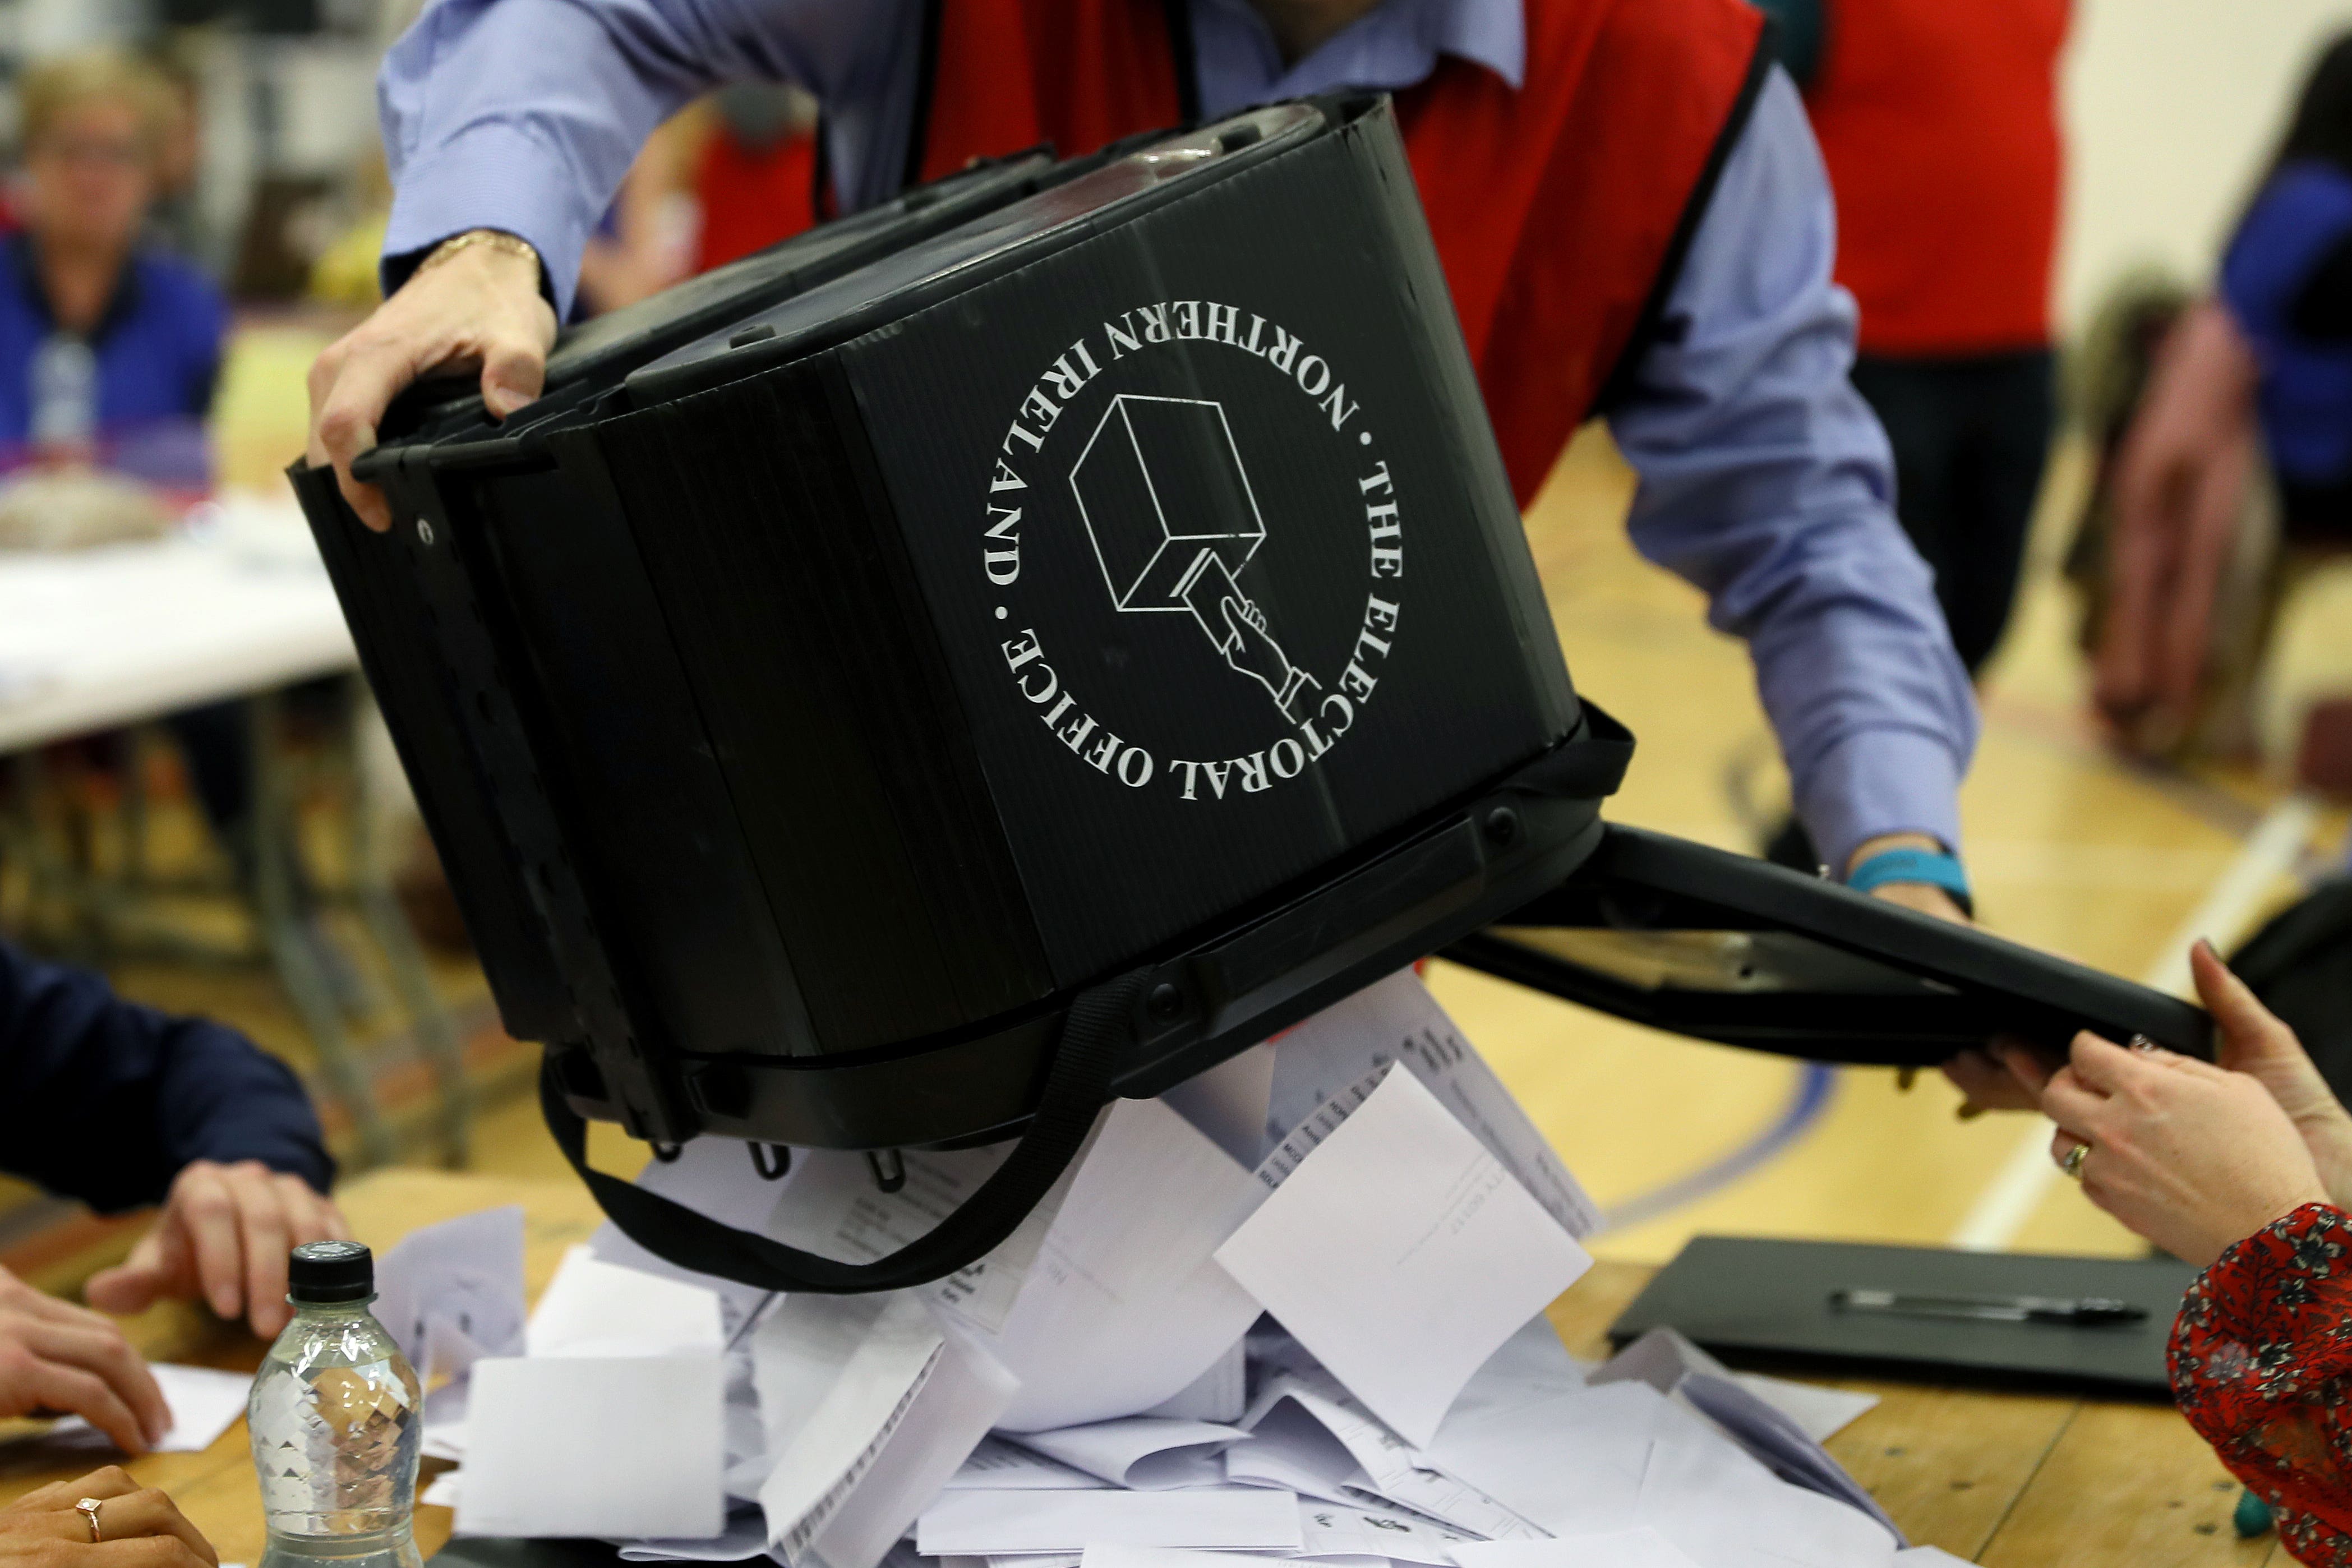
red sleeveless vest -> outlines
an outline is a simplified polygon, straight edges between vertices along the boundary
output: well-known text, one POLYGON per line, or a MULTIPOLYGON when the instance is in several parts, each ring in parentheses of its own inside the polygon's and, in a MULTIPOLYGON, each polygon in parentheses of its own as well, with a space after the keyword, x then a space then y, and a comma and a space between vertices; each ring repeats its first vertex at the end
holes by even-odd
POLYGON ((1862 350, 1896 355, 1955 355, 2046 347, 2050 341, 2049 294, 2060 207, 2062 153, 2054 75, 2067 32, 2069 0, 1868 0, 1831 8, 1823 57, 1807 101, 1840 210, 1838 279, 1859 300, 1862 350))
MULTIPOLYGON (((1483 394, 1520 504, 1530 502, 1576 426, 1607 403, 1664 300, 1718 168, 1737 135, 1766 62, 1760 14, 1739 0, 1530 0, 1524 87, 1516 89, 1486 68, 1451 55, 1396 100, 1406 147, 1483 394)), ((929 92, 916 126, 917 175, 934 179, 980 157, 1049 141, 1066 155, 1184 119, 1192 68, 1181 21, 1184 0, 939 0, 932 8, 929 92)))

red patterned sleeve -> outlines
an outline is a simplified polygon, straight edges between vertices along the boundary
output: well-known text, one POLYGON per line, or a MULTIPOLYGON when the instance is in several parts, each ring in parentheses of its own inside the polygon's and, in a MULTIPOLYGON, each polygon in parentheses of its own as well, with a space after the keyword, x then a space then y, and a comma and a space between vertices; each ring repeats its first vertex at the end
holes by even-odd
POLYGON ((2352 1568, 2352 1218, 2331 1205, 2309 1204, 2229 1248, 2190 1286, 2168 1348, 2170 1379, 2181 1411, 2234 1475, 2273 1507, 2284 1543, 2304 1563, 2352 1568))

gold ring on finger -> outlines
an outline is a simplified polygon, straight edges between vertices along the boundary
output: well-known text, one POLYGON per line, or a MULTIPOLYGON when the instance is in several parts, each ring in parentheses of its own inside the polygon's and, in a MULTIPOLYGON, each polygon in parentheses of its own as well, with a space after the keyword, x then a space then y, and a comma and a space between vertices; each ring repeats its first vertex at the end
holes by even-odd
POLYGON ((2061 1168, 2065 1175, 2077 1181, 2082 1179, 2083 1168, 2092 1146, 2087 1142, 2077 1142, 2069 1150, 2061 1162, 2061 1168))

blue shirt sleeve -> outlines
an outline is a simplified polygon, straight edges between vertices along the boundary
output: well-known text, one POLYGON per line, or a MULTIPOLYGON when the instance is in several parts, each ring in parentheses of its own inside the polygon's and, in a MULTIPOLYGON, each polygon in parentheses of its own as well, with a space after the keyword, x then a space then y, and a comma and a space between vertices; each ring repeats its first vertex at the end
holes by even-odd
POLYGON ((1889 443, 1849 380, 1857 313, 1851 297, 1831 281, 1836 224, 1825 171, 1793 84, 1774 67, 1721 174, 1670 298, 1658 340, 1639 363, 1633 390, 1610 418, 1618 447, 1641 477, 1629 526, 1637 550, 1707 594, 1712 625, 1748 641, 1762 699, 1791 774, 1797 810, 1828 863, 1838 868, 1868 837, 1898 831, 1922 832, 1958 850, 1957 787, 1972 754, 1979 725, 1973 696, 1933 594, 1932 575, 1895 521, 1889 443))
POLYGON ((252 1159, 327 1191, 334 1171, 310 1102, 291 1070, 236 1032, 210 1021, 174 1017, 123 1001, 100 975, 38 961, 0 942, 0 1168, 108 1213, 161 1202, 180 1168, 199 1158, 226 1163, 252 1159))
POLYGON ((915 74, 899 68, 919 43, 911 0, 444 0, 429 7, 387 55, 378 77, 379 114, 395 195, 385 240, 384 287, 395 288, 422 252, 448 236, 478 226, 503 229, 530 241, 545 263, 559 320, 568 320, 583 249, 645 140, 659 123, 701 90, 725 80, 751 78, 798 82, 828 104, 828 139, 836 162, 887 163, 892 133, 902 161, 907 104, 893 101, 915 74))

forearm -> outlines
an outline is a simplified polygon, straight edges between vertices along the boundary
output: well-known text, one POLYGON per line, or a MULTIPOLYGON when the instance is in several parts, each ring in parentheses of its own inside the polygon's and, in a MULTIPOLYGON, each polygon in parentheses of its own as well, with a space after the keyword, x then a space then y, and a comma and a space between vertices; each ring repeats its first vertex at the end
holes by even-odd
POLYGON ((1920 833, 1958 849, 1956 789, 1976 740, 1975 702, 1934 599, 1931 577, 1892 515, 1892 458, 1883 432, 1849 383, 1854 307, 1829 280, 1835 242, 1825 177, 1792 89, 1778 75, 1770 79, 1711 200, 1668 308, 1673 327, 1638 366, 1633 395, 1612 417, 1620 447, 1643 479, 1629 525, 1638 549, 1708 594, 1712 624, 1749 642, 1761 698, 1790 770, 1799 809, 1825 860, 1841 870, 1863 841, 1888 834, 1920 833))
POLYGON ((485 226, 524 237, 542 257, 559 315, 568 312, 583 249, 650 132, 697 93, 726 79, 761 78, 798 81, 823 95, 856 91, 901 21, 898 4, 806 0, 446 0, 429 8, 387 55, 379 77, 379 110, 395 196, 384 244, 384 286, 395 289, 422 254, 448 235, 485 226))
POLYGON ((122 1000, 96 974, 31 959, 0 945, 0 1159, 12 1173, 107 1212, 160 1202, 175 1173, 192 1159, 257 1159, 322 1186, 332 1174, 309 1101, 290 1072, 241 1037, 218 1025, 171 1017, 122 1000))
POLYGON ((205 1019, 173 1020, 161 1056, 158 1131, 173 1172, 198 1159, 231 1165, 247 1160, 299 1178, 321 1194, 329 1191, 335 1173, 315 1109, 297 1076, 283 1063, 231 1029, 205 1019))

